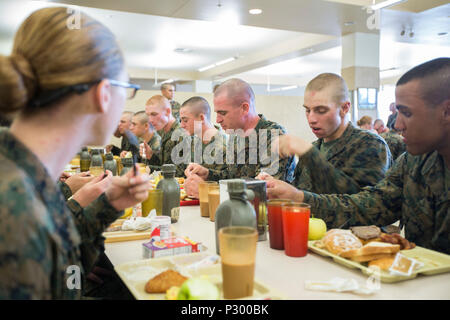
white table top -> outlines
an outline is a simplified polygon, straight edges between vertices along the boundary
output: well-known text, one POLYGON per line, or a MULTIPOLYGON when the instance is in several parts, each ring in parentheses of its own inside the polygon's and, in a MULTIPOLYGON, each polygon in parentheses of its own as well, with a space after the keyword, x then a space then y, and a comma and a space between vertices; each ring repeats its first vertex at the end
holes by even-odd
MULTIPOLYGON (((354 279, 361 284, 365 284, 369 277, 357 269, 350 269, 336 263, 328 257, 323 257, 309 251, 306 257, 294 258, 286 256, 283 250, 270 249, 269 240, 258 242, 255 269, 255 278, 279 292, 289 299, 314 299, 318 300, 337 299, 384 299, 388 300, 397 299, 450 299, 450 273, 428 276, 419 274, 415 279, 393 283, 380 283, 380 290, 371 295, 359 295, 351 293, 343 293, 305 290, 305 280, 328 281, 335 277, 354 279)), ((173 224, 177 236, 189 236, 192 240, 203 243, 211 253, 215 253, 215 225, 208 218, 201 218, 199 206, 181 207, 179 222, 173 224)), ((142 259, 142 244, 144 240, 106 243, 106 253, 113 265, 118 265, 128 262, 142 259)))

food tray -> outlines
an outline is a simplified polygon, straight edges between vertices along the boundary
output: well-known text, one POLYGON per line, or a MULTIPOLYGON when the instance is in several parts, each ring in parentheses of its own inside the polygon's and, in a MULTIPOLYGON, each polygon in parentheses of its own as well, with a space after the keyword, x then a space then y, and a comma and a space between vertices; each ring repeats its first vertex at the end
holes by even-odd
POLYGON ((103 235, 106 239, 105 238, 105 243, 119 242, 124 241, 129 241, 150 239, 151 233, 151 229, 146 229, 148 230, 140 231, 131 230, 127 231, 120 231, 104 232, 103 235))
MULTIPOLYGON (((160 273, 168 269, 173 269, 188 277, 201 276, 206 277, 208 280, 217 285, 220 293, 220 299, 223 299, 222 288, 222 281, 221 264, 219 263, 201 268, 193 269, 189 269, 185 268, 186 263, 182 262, 185 256, 191 263, 195 257, 199 260, 211 254, 204 252, 199 252, 186 255, 181 255, 151 259, 141 260, 130 262, 116 266, 115 270, 130 291, 137 300, 165 300, 165 293, 158 293, 150 294, 145 291, 145 286, 148 280, 160 273)), ((272 289, 255 279, 254 286, 254 296, 243 298, 244 299, 283 299, 284 297, 272 289)))
POLYGON ((181 200, 180 202, 180 206, 192 206, 199 205, 199 199, 197 199, 185 198, 185 200, 181 200))
MULTIPOLYGON (((450 256, 439 252, 417 246, 413 249, 399 251, 405 256, 417 260, 423 263, 423 267, 419 269, 410 276, 391 275, 388 271, 381 270, 380 275, 380 282, 390 283, 413 279, 419 274, 427 275, 431 275, 450 272, 450 256)), ((356 268, 361 270, 365 275, 373 275, 374 273, 373 269, 370 269, 364 264, 347 259, 334 254, 325 249, 318 248, 315 244, 319 241, 308 241, 308 247, 311 251, 323 256, 330 257, 336 262, 349 268, 356 268)))

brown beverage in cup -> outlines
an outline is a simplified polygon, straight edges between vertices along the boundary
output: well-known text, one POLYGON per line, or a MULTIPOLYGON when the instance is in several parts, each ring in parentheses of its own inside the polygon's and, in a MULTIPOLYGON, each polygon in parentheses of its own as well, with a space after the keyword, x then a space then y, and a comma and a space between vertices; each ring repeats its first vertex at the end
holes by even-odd
POLYGON ((210 221, 214 222, 215 220, 215 213, 220 203, 220 192, 219 187, 220 186, 216 185, 210 187, 208 195, 209 209, 209 213, 210 221))
POLYGON ((258 237, 257 229, 250 227, 232 226, 219 229, 219 242, 221 259, 222 275, 223 295, 225 299, 234 299, 252 296, 253 294, 254 273, 256 252, 256 245, 258 237))
POLYGON ((253 294, 254 273, 255 265, 254 263, 250 264, 232 264, 222 263, 222 270, 223 278, 229 279, 233 280, 224 282, 223 283, 223 290, 225 299, 232 299, 252 296, 253 294))
POLYGON ((210 185, 218 185, 218 183, 213 181, 204 181, 199 184, 199 196, 200 208, 201 216, 204 217, 209 217, 210 214, 209 211, 208 194, 210 185))

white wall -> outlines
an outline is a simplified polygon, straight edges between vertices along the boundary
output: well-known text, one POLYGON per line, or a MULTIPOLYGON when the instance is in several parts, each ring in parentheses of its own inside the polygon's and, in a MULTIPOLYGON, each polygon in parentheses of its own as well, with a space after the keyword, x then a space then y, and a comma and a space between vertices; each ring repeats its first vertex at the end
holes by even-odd
MULTIPOLYGON (((314 141, 316 138, 312 133, 307 123, 303 106, 303 97, 279 96, 274 96, 256 95, 256 109, 258 113, 262 113, 267 119, 278 123, 285 127, 288 133, 301 137, 310 142, 314 141)), ((128 100, 126 105, 125 110, 135 112, 145 110, 145 103, 152 95, 160 94, 160 91, 140 90, 134 99, 128 100)), ((173 98, 181 104, 189 98, 195 95, 199 95, 205 98, 213 110, 213 93, 176 92, 173 98)), ((111 143, 120 146, 120 139, 113 137, 111 143)), ((215 123, 216 115, 213 111, 211 114, 212 122, 215 123)))

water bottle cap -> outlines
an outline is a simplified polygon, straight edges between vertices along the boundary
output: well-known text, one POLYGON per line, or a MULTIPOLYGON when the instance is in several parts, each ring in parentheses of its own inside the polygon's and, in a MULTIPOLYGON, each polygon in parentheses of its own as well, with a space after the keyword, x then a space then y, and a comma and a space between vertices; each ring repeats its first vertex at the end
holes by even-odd
POLYGON ((113 160, 113 155, 110 153, 108 153, 105 155, 105 159, 108 160, 113 160))
POLYGON ((246 185, 245 181, 241 179, 232 179, 227 182, 227 186, 229 194, 230 193, 244 193, 247 188, 246 185))
POLYGON ((164 164, 162 167, 162 173, 174 173, 176 172, 176 168, 174 164, 164 164))

